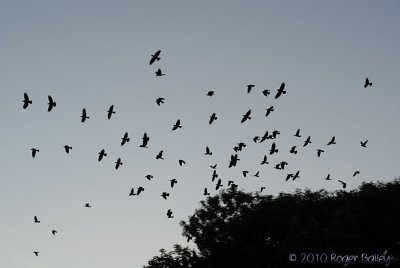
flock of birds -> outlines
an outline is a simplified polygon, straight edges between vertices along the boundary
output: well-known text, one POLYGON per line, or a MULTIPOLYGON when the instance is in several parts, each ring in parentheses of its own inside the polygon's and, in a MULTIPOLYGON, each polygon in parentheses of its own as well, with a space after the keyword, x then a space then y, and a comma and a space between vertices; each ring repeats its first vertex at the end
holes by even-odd
MULTIPOLYGON (((255 136, 251 138, 254 143, 262 143, 268 140, 272 140, 269 152, 270 156, 280 152, 275 141, 280 134, 280 130, 274 130, 270 132, 266 131, 263 136, 255 136)), ((235 167, 240 159, 239 154, 247 145, 243 142, 239 142, 233 149, 234 153, 231 154, 228 166, 228 168, 235 167)), ((209 165, 212 170, 211 181, 214 183, 216 179, 215 190, 219 190, 223 186, 222 181, 217 171, 217 164, 209 165)), ((287 93, 285 84, 283 81, 277 90, 273 99, 278 99, 287 93)), ((293 181, 300 178, 300 170, 285 174, 285 181, 291 180, 293 181)), ((145 189, 141 185, 137 188, 131 188, 129 192, 129 196, 139 196, 145 189)), ((150 138, 146 132, 141 137, 142 142, 139 147, 147 149, 150 138)), ((48 113, 57 107, 55 100, 49 94, 48 99, 48 113)), ((252 118, 252 111, 250 108, 241 118, 240 123, 243 124, 252 118)), ((23 109, 28 109, 32 102, 27 93, 24 93, 23 105, 23 109)), ((150 58, 149 65, 153 65, 155 62, 160 60, 161 49, 159 50, 150 58)), ((114 105, 111 105, 107 111, 106 118, 110 121, 115 113, 114 105)), ((275 164, 274 168, 278 170, 284 170, 288 164, 285 160, 275 164)), ((121 140, 121 147, 130 142, 129 132, 125 132, 121 140)), ((85 108, 82 108, 81 121, 83 124, 90 118, 85 108)), ((179 118, 172 127, 171 131, 175 131, 183 127, 179 118)), ((104 148, 98 154, 98 161, 100 162, 108 155, 104 148)), ((122 158, 117 158, 114 169, 118 170, 123 165, 122 158)), ((261 160, 260 165, 269 165, 268 154, 265 154, 261 160)), ((307 136, 303 143, 302 147, 305 147, 312 143, 311 136, 307 136)), ((213 124, 218 118, 214 112, 209 118, 209 125, 213 124)), ((34 159, 40 151, 38 148, 31 148, 31 155, 34 159)), ((336 144, 336 137, 334 136, 324 146, 332 146, 336 144)), ((266 109, 265 117, 268 117, 274 110, 274 106, 271 106, 266 109)), ((290 148, 289 153, 295 155, 299 152, 296 145, 290 148)), ((253 83, 246 86, 248 95, 256 87, 253 83)), ((155 100, 158 106, 162 105, 165 101, 165 97, 160 97, 155 100)), ((67 144, 62 147, 64 147, 65 153, 69 154, 73 147, 67 144)), ((163 149, 154 157, 159 160, 164 160, 163 153, 163 149)), ((234 181, 230 180, 227 183, 228 187, 237 188, 238 186, 234 181)), ((169 218, 174 218, 172 209, 168 209, 165 215, 169 218)), ((300 139, 302 137, 300 129, 297 129, 293 136, 300 139)), ((318 158, 326 151, 319 147, 316 152, 318 158)), ((367 77, 364 84, 364 88, 371 87, 372 84, 367 77)), ((164 76, 164 74, 159 67, 155 73, 157 77, 164 76)), ((162 192, 160 196, 164 199, 168 199, 170 192, 162 192)), ((241 173, 244 178, 248 177, 250 170, 242 170, 241 173)), ((204 155, 212 155, 211 149, 207 145, 204 155)), ((341 184, 342 188, 346 188, 347 184, 344 180, 336 180, 341 184)), ((266 89, 261 92, 265 96, 269 96, 272 92, 266 89)), ((368 140, 360 141, 360 146, 366 148, 368 140)), ((206 96, 213 97, 216 93, 213 91, 207 91, 206 96)), ((181 167, 186 164, 185 160, 179 158, 178 162, 181 167)), ((170 183, 172 189, 178 181, 171 178, 170 183)), ((211 195, 206 186, 203 191, 204 196, 211 195)), ((34 223, 38 224, 41 222, 36 214, 34 217, 34 223)), ((149 181, 153 179, 153 175, 148 174, 144 177, 149 181)), ((353 174, 353 178, 361 173, 357 169, 353 174)), ((258 171, 251 176, 260 177, 260 172, 258 171)), ((91 203, 85 203, 83 207, 90 208, 91 203)), ((329 173, 324 180, 332 180, 329 173)), ((57 235, 57 230, 50 230, 53 235, 57 235)), ((33 253, 39 257, 39 251, 35 250, 33 253)), ((259 193, 261 194, 265 187, 261 187, 259 193)), ((192 238, 188 236, 187 238, 188 242, 192 238)))

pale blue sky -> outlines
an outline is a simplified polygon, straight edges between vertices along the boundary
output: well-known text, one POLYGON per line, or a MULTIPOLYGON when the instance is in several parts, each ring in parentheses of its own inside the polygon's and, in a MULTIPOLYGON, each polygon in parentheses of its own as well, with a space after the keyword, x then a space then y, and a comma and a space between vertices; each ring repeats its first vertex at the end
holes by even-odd
POLYGON ((192 214, 202 198, 204 186, 214 193, 209 165, 218 163, 218 172, 225 186, 231 178, 245 191, 255 191, 264 185, 268 194, 292 191, 297 188, 340 190, 339 178, 348 182, 348 189, 357 188, 363 181, 390 180, 399 176, 398 151, 400 147, 398 110, 400 99, 397 79, 400 68, 399 1, 114 1, 0 1, 0 126, 1 160, 0 179, 0 267, 31 268, 141 267, 162 248, 170 249, 174 243, 187 244, 178 223, 192 214), (280 153, 268 157, 269 166, 259 166, 264 154, 268 154, 271 142, 254 144, 252 138, 274 128, 282 132, 276 141, 280 153), (232 149, 240 141, 248 145, 239 155, 238 167, 227 169, 232 149), (274 101, 275 91, 284 80, 288 94, 274 101), (47 113, 47 95, 52 95, 58 105, 53 112, 47 113), (128 197, 130 188, 144 186, 145 192, 139 197, 128 197), (150 135, 149 149, 138 148, 144 131, 150 135), (22 109, 23 92, 28 93, 34 103, 26 110, 22 109), (260 178, 242 178, 241 170, 260 171, 260 178), (301 178, 293 182, 285 182, 286 173, 301 171, 301 178), (149 67, 150 54, 162 49, 161 60, 149 67), (252 108, 252 120, 240 125, 241 115, 252 108), (105 112, 113 103, 117 114, 108 122, 105 112), (109 153, 102 163, 97 163, 97 154, 103 147, 109 153), (283 172, 272 167, 283 159, 290 163, 283 172), (121 148, 120 139, 127 130, 132 141, 121 148), (85 107, 90 117, 83 125, 80 121, 81 109, 85 107), (184 128, 172 133, 171 127, 179 117, 184 128), (213 125, 208 126, 208 117, 215 112, 219 118, 213 125), (273 104, 276 110, 266 119, 264 110, 273 104), (125 163, 118 171, 113 168, 118 156, 125 163), (160 149, 165 151, 165 161, 154 160, 160 149), (158 107, 155 103, 156 97, 166 97, 165 105, 158 107), (297 157, 288 153, 293 144, 300 148, 297 157), (74 147, 68 156, 61 147, 66 143, 74 147), (363 89, 364 78, 368 76, 374 85, 363 89), (302 143, 309 134, 313 143, 303 149, 302 143), (32 147, 41 149, 34 160, 29 153, 32 147), (336 135, 337 145, 330 147, 324 145, 336 135), (172 177, 179 181, 174 190, 168 187, 172 177), (171 193, 168 201, 159 197, 163 190, 171 193), (176 218, 168 220, 165 214, 170 207, 176 218), (246 93, 246 84, 256 84, 250 95, 246 93), (155 77, 154 70, 161 68, 166 76, 155 77), (273 94, 265 98, 260 92, 269 88, 273 94), (212 149, 213 156, 204 156, 206 145, 212 149), (326 149, 321 158, 316 157, 317 148, 326 149), (369 148, 362 148, 359 141, 367 139, 369 148), (211 98, 204 96, 209 89, 217 94, 211 98), (41 224, 33 224, 33 215, 40 217, 41 224), (188 165, 180 167, 177 159, 185 159, 188 165), (301 127, 302 139, 292 136, 301 127), (155 179, 149 182, 143 177, 152 173, 155 179), (329 172, 333 180, 328 182, 323 179, 329 172), (59 230, 58 236, 52 237, 51 229, 59 230), (352 178, 354 170, 360 170, 360 176, 352 178), (38 258, 33 255, 34 250, 40 251, 38 258), (90 201, 92 208, 83 208, 90 201))

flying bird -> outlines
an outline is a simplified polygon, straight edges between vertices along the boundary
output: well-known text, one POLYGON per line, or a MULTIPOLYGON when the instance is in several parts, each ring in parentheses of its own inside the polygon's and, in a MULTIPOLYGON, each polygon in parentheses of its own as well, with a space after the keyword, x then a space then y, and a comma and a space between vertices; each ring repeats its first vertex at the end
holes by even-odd
POLYGON ((300 133, 300 129, 298 129, 294 135, 296 137, 301 137, 300 133))
POLYGON ((268 164, 270 162, 267 161, 267 157, 268 156, 264 155, 263 159, 260 165, 268 164))
POLYGON ((104 149, 103 149, 97 154, 99 154, 98 161, 100 161, 104 158, 102 157, 105 157, 107 156, 107 152, 106 154, 104 149))
POLYGON ((229 162, 229 166, 228 166, 229 168, 234 167, 236 166, 237 162, 237 161, 241 160, 239 159, 237 154, 233 154, 235 155, 231 155, 231 158, 229 162))
POLYGON ((183 160, 178 160, 179 165, 182 166, 187 163, 183 160))
POLYGON ((55 235, 59 232, 56 230, 52 230, 52 234, 55 235))
POLYGON ((325 150, 319 149, 317 151, 317 156, 320 157, 321 155, 324 151, 325 150))
POLYGON ((146 132, 145 132, 142 138, 142 144, 138 147, 147 148, 147 145, 150 139, 147 134, 146 132))
POLYGON ((295 179, 300 178, 299 173, 300 175, 300 171, 297 171, 294 175, 292 180, 294 181, 295 179))
POLYGON ((149 181, 153 178, 153 177, 154 176, 149 174, 145 176, 149 181))
POLYGON ((253 176, 255 177, 259 177, 259 173, 261 172, 257 171, 253 176))
POLYGON ((270 90, 266 89, 261 92, 266 96, 268 96, 270 94, 270 90))
POLYGON ((285 180, 287 181, 295 175, 291 173, 289 175, 288 173, 285 180))
POLYGON ((159 159, 164 160, 163 155, 163 150, 162 150, 157 154, 156 159, 159 159))
POLYGON ((34 251, 33 253, 37 256, 38 256, 39 252, 40 251, 34 251))
POLYGON ((366 148, 368 146, 366 146, 368 142, 368 140, 364 141, 362 141, 360 142, 361 146, 366 148))
POLYGON ((91 118, 87 116, 87 113, 85 108, 83 108, 81 117, 81 121, 82 123, 86 121, 86 119, 87 119, 91 118))
POLYGON ((258 143, 256 142, 260 140, 260 136, 256 136, 254 137, 253 138, 253 142, 256 143, 258 143))
POLYGON ((207 145, 205 155, 212 155, 212 153, 208 146, 207 145))
POLYGON ((270 113, 274 111, 274 106, 271 106, 265 110, 267 111, 265 115, 267 117, 270 113))
POLYGON ((34 216, 34 222, 36 223, 40 223, 40 222, 37 217, 38 216, 34 216))
POLYGON ((48 105, 49 105, 48 108, 48 112, 50 112, 55 106, 56 108, 56 103, 50 95, 48 95, 48 102, 49 100, 48 105))
POLYGON ((221 179, 219 179, 216 185, 216 188, 215 189, 217 190, 224 185, 221 184, 221 179))
POLYGON ((181 123, 179 118, 177 121, 173 126, 172 131, 173 131, 179 128, 182 128, 181 123))
POLYGON ((171 209, 168 209, 167 213, 167 217, 169 218, 173 218, 175 216, 172 215, 173 213, 171 209))
POLYGON ((367 88, 369 85, 371 87, 372 86, 372 82, 370 82, 368 78, 365 79, 364 88, 367 88))
POLYGON ((153 55, 151 55, 151 59, 150 60, 149 65, 152 65, 155 61, 159 61, 161 59, 160 56, 161 50, 159 50, 153 55))
POLYGON ((175 187, 174 186, 178 181, 176 179, 172 179, 171 178, 170 183, 171 188, 175 187))
POLYGON ((243 171, 242 172, 243 176, 246 177, 249 172, 250 171, 245 170, 243 171))
POLYGON ((118 158, 116 162, 114 163, 116 163, 115 167, 116 171, 122 164, 123 166, 123 161, 122 163, 121 158, 118 158))
POLYGON ((218 119, 215 113, 214 113, 210 116, 209 123, 210 124, 211 124, 216 120, 218 119))
POLYGON ((354 177, 359 174, 360 174, 360 171, 356 171, 353 173, 353 177, 354 177))
POLYGON ((296 150, 296 146, 292 146, 294 147, 291 147, 290 152, 292 154, 297 154, 298 151, 296 150))
POLYGON ((210 168, 215 169, 216 169, 217 165, 218 164, 213 164, 215 165, 210 165, 210 168))
POLYGON ((256 86, 254 84, 250 84, 248 85, 247 86, 247 93, 251 93, 250 92, 252 89, 253 88, 256 86))
POLYGON ((169 198, 169 193, 165 192, 164 191, 161 195, 166 201, 167 199, 168 196, 169 198))
POLYGON ((205 196, 210 195, 210 194, 205 186, 203 194, 205 196))
POLYGON ((128 136, 128 132, 125 132, 124 136, 123 137, 121 142, 121 146, 122 146, 126 143, 130 141, 130 138, 128 136))
POLYGON ((218 178, 218 175, 215 169, 213 171, 212 177, 212 181, 213 183, 215 179, 218 178))
POLYGON ((339 180, 337 181, 340 182, 342 184, 342 188, 345 189, 347 185, 347 183, 343 182, 345 181, 339 180))
POLYGON ((26 93, 24 93, 23 108, 24 109, 25 109, 30 105, 28 104, 32 104, 32 100, 30 100, 28 94, 26 93))
POLYGON ((207 96, 211 97, 215 95, 215 92, 213 91, 208 91, 207 94, 207 96))
POLYGON ((69 153, 72 148, 72 147, 68 145, 64 145, 64 147, 65 151, 68 155, 69 153))
POLYGON ((309 135, 308 137, 304 142, 303 147, 304 147, 311 143, 311 138, 309 135))
POLYGON ((35 157, 37 153, 38 152, 41 150, 34 148, 31 149, 32 152, 31 153, 33 158, 35 158, 35 157))
POLYGON ((260 195, 264 189, 265 191, 266 187, 265 188, 264 186, 260 188, 260 193, 259 191, 260 195))
POLYGON ((241 123, 243 123, 249 119, 251 119, 250 115, 251 113, 251 109, 247 111, 245 115, 244 113, 242 120, 241 121, 241 123))
POLYGON ((335 137, 334 135, 331 140, 328 142, 327 146, 330 145, 336 144, 335 137))
POLYGON ((108 110, 107 112, 107 116, 108 120, 110 120, 113 113, 114 114, 115 114, 114 107, 114 105, 111 105, 108 110))
POLYGON ((137 196, 142 192, 144 191, 144 188, 141 186, 139 186, 137 190, 137 195, 136 193, 137 196))
POLYGON ((330 179, 330 175, 329 173, 325 179, 326 180, 332 180, 330 179))
POLYGON ((271 155, 275 153, 278 153, 279 150, 276 148, 276 145, 274 141, 271 146, 271 149, 269 150, 270 154, 271 155))
POLYGON ((277 89, 277 94, 275 95, 275 99, 278 99, 282 94, 286 94, 286 91, 284 90, 285 88, 285 84, 286 83, 282 82, 280 87, 281 88, 277 89))
POLYGON ((160 97, 156 99, 156 104, 159 106, 164 103, 165 99, 166 98, 160 97))
POLYGON ((136 194, 134 192, 134 188, 131 188, 131 192, 130 190, 129 196, 135 196, 136 194))
POLYGON ((91 206, 88 202, 87 204, 86 202, 85 207, 90 208, 91 206))
POLYGON ((160 68, 155 72, 156 76, 157 77, 166 75, 163 73, 162 72, 160 68))

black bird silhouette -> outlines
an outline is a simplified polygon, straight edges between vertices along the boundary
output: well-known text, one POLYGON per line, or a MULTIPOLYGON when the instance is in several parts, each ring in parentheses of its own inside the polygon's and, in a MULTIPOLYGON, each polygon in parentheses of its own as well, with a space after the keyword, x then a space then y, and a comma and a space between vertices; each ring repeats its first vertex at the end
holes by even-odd
POLYGON ((253 137, 253 139, 254 143, 258 143, 256 142, 260 140, 260 136, 257 136, 253 137))
POLYGON ((267 117, 270 113, 274 111, 274 106, 271 106, 265 110, 267 111, 265 115, 267 117))
POLYGON ((299 173, 300 175, 300 171, 297 171, 294 175, 292 180, 294 181, 295 179, 300 178, 299 173))
POLYGON ((216 169, 217 165, 218 164, 213 164, 215 165, 211 165, 209 166, 213 169, 216 169))
POLYGON ((289 175, 288 173, 285 180, 287 181, 295 175, 291 173, 289 175))
POLYGON ((216 120, 218 119, 215 113, 214 113, 210 116, 209 123, 210 124, 211 124, 216 120))
POLYGON ((329 173, 325 179, 326 180, 332 180, 330 179, 330 175, 329 173))
POLYGON ((309 135, 308 137, 304 142, 303 147, 307 146, 310 142, 311 144, 311 138, 309 135))
POLYGON ((369 80, 368 78, 365 79, 364 88, 367 88, 369 85, 371 88, 372 84, 369 80))
POLYGON ((160 159, 164 160, 163 155, 163 150, 162 150, 157 154, 156 159, 160 159))
POLYGON ((145 132, 142 138, 142 143, 139 147, 147 148, 147 145, 150 139, 147 134, 146 132, 145 132))
POLYGON ((156 99, 156 103, 159 107, 161 103, 162 104, 163 104, 165 100, 165 98, 161 97, 160 97, 156 99))
POLYGON ((281 88, 277 89, 277 94, 275 95, 275 99, 278 99, 282 94, 286 94, 286 91, 284 90, 285 88, 285 84, 286 83, 282 82, 280 87, 281 88))
POLYGON ((99 154, 98 161, 100 161, 104 158, 102 157, 105 157, 107 156, 107 152, 106 154, 104 149, 103 149, 97 154, 99 154))
POLYGON ((91 206, 88 202, 87 204, 86 202, 85 207, 90 208, 91 206))
POLYGON ((294 135, 296 137, 301 137, 300 133, 300 129, 298 129, 294 135))
POLYGON ((126 143, 130 141, 130 138, 128 136, 128 132, 125 132, 124 136, 123 137, 121 142, 121 146, 122 146, 126 143))
POLYGON ((229 185, 234 184, 234 181, 230 180, 228 182, 228 186, 231 186, 229 185))
POLYGON ((216 189, 217 190, 224 185, 221 184, 221 180, 220 178, 217 182, 215 190, 216 189))
POLYGON ((154 176, 149 174, 145 176, 147 180, 148 178, 149 182, 153 177, 154 176))
POLYGON ((368 140, 364 141, 362 141, 360 142, 361 146, 366 148, 367 146, 368 140))
POLYGON ((237 154, 233 154, 235 155, 231 155, 231 158, 229 162, 229 166, 228 167, 230 168, 236 166, 237 162, 237 161, 241 160, 239 159, 237 154))
POLYGON ((52 234, 55 235, 59 232, 56 230, 52 230, 52 234))
POLYGON ((290 152, 292 154, 297 154, 298 151, 296 150, 296 146, 292 146, 294 147, 291 147, 290 152))
POLYGON ((242 151, 243 148, 246 147, 246 144, 242 142, 239 142, 237 146, 234 147, 234 150, 235 152, 242 151))
POLYGON ((208 146, 207 145, 205 155, 212 155, 212 153, 208 146))
POLYGON ((167 217, 169 218, 173 218, 175 216, 172 215, 173 213, 171 209, 168 209, 167 213, 167 217))
POLYGON ((207 96, 211 97, 215 95, 215 92, 213 91, 208 91, 207 94, 207 96))
POLYGON ((280 136, 280 131, 276 130, 273 131, 271 137, 272 135, 272 139, 276 139, 279 134, 280 136))
POLYGON ((131 192, 130 190, 129 196, 135 196, 136 194, 134 192, 134 188, 131 188, 131 192))
POLYGON ((182 128, 181 123, 179 118, 177 121, 173 126, 172 131, 173 131, 179 128, 182 128))
POLYGON ((243 171, 242 172, 243 176, 246 177, 249 172, 250 171, 245 170, 243 171))
POLYGON ((278 153, 279 150, 276 148, 276 145, 274 141, 271 146, 271 149, 269 150, 270 154, 271 155, 275 153, 278 153))
POLYGON ((325 150, 319 149, 317 151, 317 156, 320 157, 321 155, 324 151, 325 150))
POLYGON ((121 158, 118 158, 116 162, 114 163, 116 163, 115 167, 116 171, 119 167, 119 166, 123 165, 123 161, 122 163, 121 158))
POLYGON ((38 256, 39 252, 40 251, 34 251, 33 253, 37 256, 38 256))
POLYGON ((247 93, 251 93, 250 92, 252 89, 253 88, 256 86, 254 84, 250 84, 248 85, 247 86, 247 93))
POLYGON ((267 164, 270 162, 267 161, 267 157, 265 154, 261 163, 261 165, 267 164))
POLYGON ((34 222, 36 223, 40 223, 40 222, 37 217, 38 216, 34 216, 34 222))
POLYGON ((264 142, 267 138, 268 140, 270 136, 269 133, 269 131, 266 131, 264 135, 263 134, 263 138, 262 136, 259 142, 260 143, 264 142))
POLYGON ((25 109, 30 105, 28 104, 32 104, 32 100, 30 100, 28 94, 26 93, 24 93, 23 108, 24 109, 25 109))
POLYGON ((169 198, 169 193, 165 192, 164 191, 161 195, 166 201, 167 199, 168 196, 169 198))
POLYGON ((212 177, 212 181, 213 183, 215 179, 218 178, 218 175, 215 169, 213 171, 212 177))
POLYGON ((328 142, 327 146, 330 145, 336 144, 335 137, 334 135, 331 140, 328 142))
POLYGON ((32 156, 34 159, 37 153, 38 152, 41 150, 34 148, 31 149, 32 153, 32 156))
POLYGON ((175 179, 171 179, 170 182, 171 188, 175 187, 174 186, 178 181, 175 179))
POLYGON ((263 193, 261 192, 267 188, 263 186, 263 187, 260 188, 260 194, 263 193))
POLYGON ((48 108, 48 112, 50 112, 55 106, 56 108, 56 103, 50 95, 48 95, 48 102, 49 100, 48 105, 49 105, 48 108))
POLYGON ((149 65, 152 65, 155 61, 159 61, 161 58, 159 57, 161 52, 161 50, 159 50, 153 55, 151 55, 151 59, 150 60, 149 65))
POLYGON ((266 89, 261 92, 266 96, 268 96, 270 94, 270 90, 266 89))
POLYGON ((144 188, 141 186, 139 186, 137 190, 137 195, 136 193, 137 196, 142 192, 144 191, 144 188))
POLYGON ((356 171, 353 173, 353 177, 354 177, 359 174, 360 174, 360 171, 356 171))
POLYGON ((257 171, 253 176, 255 177, 259 177, 259 173, 261 172, 257 171))
POLYGON ((340 182, 342 184, 342 188, 345 189, 347 185, 347 183, 343 182, 345 181, 339 180, 337 181, 340 182))
POLYGON ((241 123, 243 123, 249 119, 251 119, 250 115, 251 113, 251 109, 247 111, 245 115, 244 113, 242 120, 241 121, 241 123))
POLYGON ((87 119, 91 118, 87 116, 87 113, 85 108, 83 108, 81 117, 81 121, 82 123, 86 121, 86 119, 87 119))
POLYGON ((286 165, 288 165, 288 163, 284 161, 282 161, 277 165, 279 165, 279 169, 284 170, 286 165))
POLYGON ((155 72, 156 76, 156 77, 163 76, 166 74, 162 73, 161 69, 159 69, 155 72))
POLYGON ((208 188, 204 188, 203 196, 204 195, 205 196, 210 195, 210 194, 207 189, 208 188))
POLYGON ((180 166, 182 166, 187 163, 183 160, 178 160, 180 166))
POLYGON ((112 114, 115 114, 114 107, 114 105, 111 105, 108 110, 107 112, 107 116, 108 120, 110 120, 112 116, 112 114))
POLYGON ((65 151, 68 155, 69 153, 72 148, 72 147, 68 145, 64 145, 64 147, 65 151))

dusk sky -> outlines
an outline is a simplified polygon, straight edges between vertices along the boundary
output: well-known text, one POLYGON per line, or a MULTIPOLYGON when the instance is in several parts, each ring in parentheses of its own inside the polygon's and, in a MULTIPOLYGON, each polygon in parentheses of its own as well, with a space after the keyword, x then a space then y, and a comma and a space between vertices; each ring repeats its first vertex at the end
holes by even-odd
POLYGON ((346 192, 355 189, 364 182, 389 181, 399 176, 400 123, 399 119, 400 93, 398 82, 400 66, 400 1, 88 1, 0 1, 0 163, 0 266, 10 268, 104 268, 112 267, 125 268, 142 267, 162 248, 170 250, 175 243, 194 247, 181 234, 180 221, 188 219, 199 205, 205 186, 213 194, 217 193, 210 166, 215 164, 224 189, 232 179, 242 191, 255 192, 266 186, 264 193, 275 195, 300 189, 342 190, 341 179, 347 183, 346 192), (253 137, 278 129, 281 134, 274 140, 254 144, 253 137), (228 168, 228 161, 239 141, 247 145, 239 154, 237 167, 228 168), (150 136, 148 148, 139 148, 144 131, 150 136), (129 196, 130 189, 141 186, 146 190, 138 196, 129 196), (24 91, 33 102, 27 109, 22 109, 24 91), (284 81, 286 94, 275 100, 276 91, 284 81), (300 170, 300 179, 285 181, 286 175, 300 170), (150 57, 161 49, 161 60, 149 65, 150 57), (51 112, 47 111, 49 94, 58 104, 51 112), (105 149, 108 155, 100 163, 97 159, 100 149, 105 149), (242 116, 251 108, 251 120, 241 123, 242 116), (80 116, 84 107, 90 118, 82 124, 80 116), (121 147, 121 139, 127 131, 131 141, 121 147), (281 161, 289 162, 283 171, 273 167, 281 161), (116 112, 108 121, 107 110, 113 104, 116 112), (272 142, 276 143, 279 153, 269 155, 272 142), (172 127, 179 118, 183 127, 173 132, 172 127), (155 156, 162 149, 166 160, 156 160, 155 156), (218 119, 209 126, 209 116, 215 112, 218 119), (115 161, 120 157, 124 165, 115 170, 115 161), (309 135, 313 143, 303 148, 303 142, 309 135), (363 88, 366 76, 373 83, 371 87, 363 88), (166 102, 157 107, 155 100, 163 96, 166 102), (297 146, 298 155, 289 154, 291 146, 297 146), (31 147, 40 149, 35 158, 31 156, 31 147), (174 219, 166 218, 167 209, 173 210, 174 219), (272 105, 275 110, 266 118, 266 109, 272 105), (166 76, 156 77, 155 72, 159 67, 166 76), (160 196, 163 191, 171 193, 167 201, 160 196), (62 147, 67 144, 73 147, 68 155, 62 147), (268 157, 269 165, 260 165, 264 155, 268 157), (249 83, 256 85, 248 95, 246 87, 249 83), (175 178, 179 182, 171 189, 169 180, 175 178), (326 146, 334 135, 338 144, 326 146), (179 166, 178 159, 186 160, 186 166, 179 166), (205 156, 206 145, 214 153, 205 156), (209 90, 215 91, 215 96, 205 96, 209 90), (301 138, 292 136, 301 128, 301 138), (322 157, 317 157, 317 149, 323 149, 322 157), (155 176, 150 182, 144 176, 148 174, 155 176), (262 95, 265 88, 272 93, 268 96, 262 95), (250 172, 245 179, 242 174, 243 169, 250 172), (361 147, 360 142, 366 140, 367 148, 361 147), (54 229, 59 231, 54 237, 50 231, 54 229), (332 181, 324 180, 329 173, 332 181), (36 215, 41 222, 33 223, 36 215), (260 177, 251 176, 259 171, 260 177))

